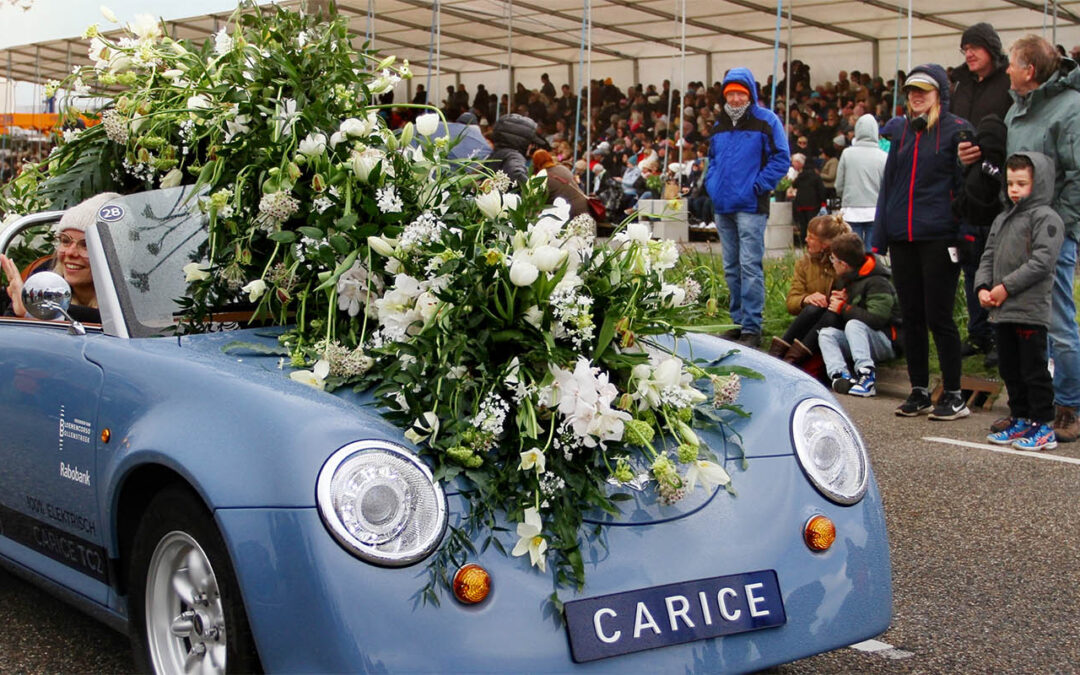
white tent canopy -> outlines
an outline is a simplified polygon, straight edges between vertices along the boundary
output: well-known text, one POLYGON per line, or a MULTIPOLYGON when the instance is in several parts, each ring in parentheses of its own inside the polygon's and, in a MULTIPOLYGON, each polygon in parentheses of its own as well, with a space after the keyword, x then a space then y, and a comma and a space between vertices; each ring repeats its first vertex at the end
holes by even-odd
MULTIPOLYGON (((412 0, 339 0, 337 10, 349 18, 359 47, 369 37, 378 51, 409 59, 420 83, 437 61, 430 45, 437 44, 438 81, 442 87, 462 81, 471 89, 484 82, 490 91, 504 94, 510 81, 538 87, 540 73, 548 71, 554 83, 577 86, 584 6, 591 5, 593 77, 611 77, 621 88, 633 83, 681 82, 681 0, 505 0, 438 0, 412 0), (437 17, 439 29, 437 41, 430 34, 437 17)), ((994 24, 1005 43, 1032 31, 1069 47, 1080 43, 1080 0, 914 0, 910 20, 903 0, 789 0, 784 2, 779 60, 784 61, 790 34, 791 56, 809 64, 815 84, 834 79, 838 70, 859 70, 889 78, 896 66, 907 68, 909 34, 912 64, 933 61, 948 65, 960 64, 959 37, 965 27, 980 20, 994 24)), ((730 66, 749 66, 761 82, 772 72, 778 7, 763 0, 685 0, 686 80, 716 81, 730 66)), ((39 13, 39 18, 21 29, 11 8, 0 11, 0 78, 39 83, 64 77, 76 65, 87 64, 86 43, 75 35, 56 38, 56 24, 48 18, 58 0, 38 0, 28 14, 39 13)), ((222 9, 184 18, 166 18, 166 25, 175 37, 204 38, 226 24, 233 10, 230 3, 200 0, 191 6, 222 5, 222 9)), ((280 5, 300 7, 300 0, 288 0, 280 5)), ((143 4, 139 12, 154 11, 143 4)))

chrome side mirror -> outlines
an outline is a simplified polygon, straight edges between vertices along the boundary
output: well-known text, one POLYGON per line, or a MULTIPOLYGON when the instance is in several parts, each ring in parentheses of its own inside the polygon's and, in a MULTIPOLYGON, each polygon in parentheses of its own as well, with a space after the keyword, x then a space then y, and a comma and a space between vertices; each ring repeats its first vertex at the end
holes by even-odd
POLYGON ((70 286, 62 276, 53 272, 45 271, 30 276, 23 285, 22 300, 27 312, 32 316, 40 320, 60 320, 64 319, 71 322, 69 333, 77 335, 85 335, 85 330, 80 323, 72 319, 67 311, 70 305, 72 295, 70 286))

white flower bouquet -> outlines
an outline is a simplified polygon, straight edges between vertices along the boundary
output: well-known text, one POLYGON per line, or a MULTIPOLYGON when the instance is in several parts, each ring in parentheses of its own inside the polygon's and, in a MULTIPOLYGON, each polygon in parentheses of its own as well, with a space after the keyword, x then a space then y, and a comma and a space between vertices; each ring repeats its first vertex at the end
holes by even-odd
POLYGON ((673 242, 651 240, 647 226, 630 222, 603 246, 595 241, 595 224, 587 214, 571 218, 567 203, 546 206, 542 177, 512 190, 507 176, 452 162, 431 109, 394 132, 388 127, 394 108, 374 102, 408 72, 408 65, 353 50, 345 21, 274 9, 264 14, 244 4, 226 29, 201 46, 171 39, 153 19, 137 18, 120 38, 106 38, 94 26, 86 32, 95 66, 73 73, 67 88, 94 86, 109 101, 100 122, 60 145, 46 163, 4 190, 7 206, 65 207, 106 188, 125 192, 183 183, 198 184, 211 229, 201 257, 184 267, 190 291, 181 301, 182 331, 202 331, 220 306, 247 302, 261 321, 290 326, 280 338, 295 380, 329 392, 346 386, 375 392, 384 412, 426 456, 437 479, 462 481, 471 510, 433 558, 424 598, 436 600, 451 560, 461 560, 478 541, 501 548, 498 522, 517 522, 520 541, 510 550, 544 571, 551 564, 558 586, 585 583, 579 543, 584 513, 595 508, 617 513, 610 486, 650 479, 663 503, 673 503, 695 488, 731 487, 731 479, 695 430, 738 415, 739 378, 758 374, 733 366, 687 362, 675 355, 670 342, 716 312, 716 288, 703 298, 701 283, 672 274, 680 255, 673 242))

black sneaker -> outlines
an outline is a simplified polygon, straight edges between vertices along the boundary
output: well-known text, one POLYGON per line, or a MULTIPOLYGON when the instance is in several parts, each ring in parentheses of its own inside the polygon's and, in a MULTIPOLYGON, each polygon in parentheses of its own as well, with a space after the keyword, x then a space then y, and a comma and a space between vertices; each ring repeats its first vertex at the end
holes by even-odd
POLYGON ((964 341, 961 346, 961 350, 960 354, 962 358, 972 356, 979 353, 981 350, 973 341, 964 341))
POLYGON ((848 394, 855 382, 846 369, 832 377, 831 384, 833 391, 842 394, 848 394))
POLYGON ((942 421, 953 420, 968 416, 970 412, 961 394, 944 392, 941 396, 937 404, 929 415, 929 419, 942 421))
POLYGON ((737 327, 735 328, 729 329, 721 333, 720 336, 724 339, 734 341, 738 340, 741 334, 741 328, 737 327))
POLYGON ((913 390, 905 402, 895 410, 895 414, 899 416, 914 417, 929 412, 933 406, 928 394, 920 390, 913 390))

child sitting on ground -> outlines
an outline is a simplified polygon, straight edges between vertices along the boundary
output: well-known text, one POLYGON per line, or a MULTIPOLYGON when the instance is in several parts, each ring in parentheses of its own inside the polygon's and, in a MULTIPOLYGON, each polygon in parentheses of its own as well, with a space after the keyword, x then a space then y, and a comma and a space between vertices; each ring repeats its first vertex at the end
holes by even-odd
POLYGON ((1058 443, 1052 425, 1054 414, 1052 378, 1048 370, 1047 351, 1047 328, 1050 320, 1053 273, 1064 236, 1063 220, 1050 206, 1053 195, 1055 170, 1052 160, 1039 152, 1013 154, 1006 162, 1007 195, 1013 206, 994 219, 975 279, 980 304, 989 310, 989 319, 995 326, 999 357, 999 371, 1007 389, 1011 423, 1007 429, 987 435, 990 442, 1026 450, 1054 449, 1058 443))
POLYGON ((896 292, 891 282, 891 270, 876 255, 865 253, 864 245, 857 233, 845 233, 832 240, 830 257, 840 288, 831 293, 828 311, 837 314, 841 327, 824 327, 819 332, 819 345, 834 391, 864 397, 874 396, 876 392, 876 363, 896 357, 899 352, 897 341, 901 314, 896 292), (848 358, 854 368, 848 371, 848 358))

